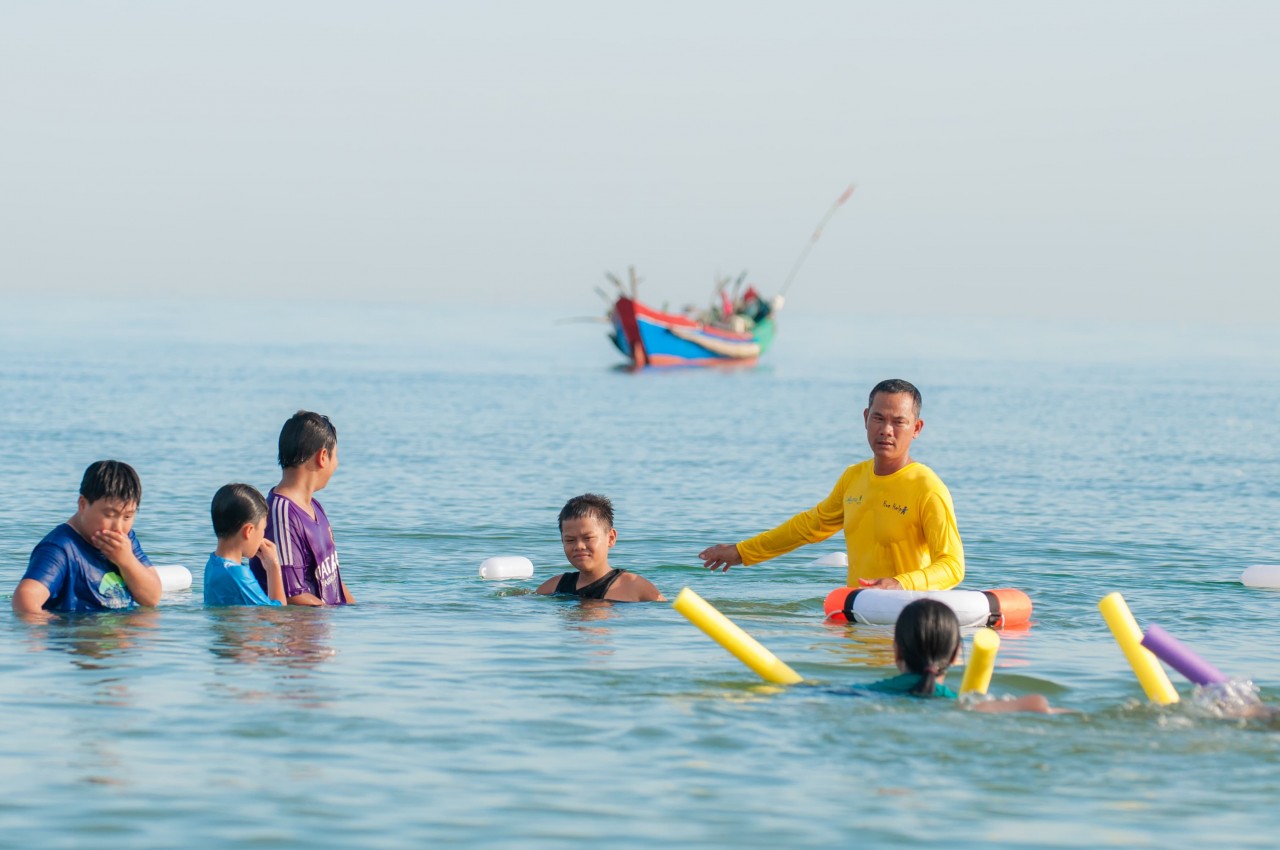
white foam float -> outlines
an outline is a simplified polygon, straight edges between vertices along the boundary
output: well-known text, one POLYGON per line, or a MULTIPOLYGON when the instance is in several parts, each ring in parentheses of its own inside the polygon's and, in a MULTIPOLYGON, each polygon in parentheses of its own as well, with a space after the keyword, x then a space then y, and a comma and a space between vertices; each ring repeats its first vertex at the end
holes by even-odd
POLYGON ((1260 564, 1248 567, 1242 574, 1240 580, 1245 586, 1267 588, 1280 588, 1280 564, 1260 564))
POLYGON ((486 580, 495 580, 529 578, 533 575, 533 564, 528 558, 521 556, 501 556, 489 558, 482 562, 479 568, 479 576, 486 580))
POLYGON ((822 556, 816 559, 812 563, 813 566, 833 567, 848 567, 848 558, 846 552, 834 552, 822 556))
POLYGON ((171 592, 191 589, 193 581, 192 573, 183 565, 154 565, 154 569, 161 581, 163 592, 171 592))

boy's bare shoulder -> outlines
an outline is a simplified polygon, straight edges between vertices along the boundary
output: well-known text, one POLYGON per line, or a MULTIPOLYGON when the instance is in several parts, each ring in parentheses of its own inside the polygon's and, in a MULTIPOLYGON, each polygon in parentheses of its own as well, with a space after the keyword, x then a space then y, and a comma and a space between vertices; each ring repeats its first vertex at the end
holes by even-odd
POLYGON ((666 599, 654 584, 642 576, 628 571, 622 574, 611 589, 610 598, 618 598, 622 601, 666 601, 666 599), (621 591, 621 593, 616 593, 613 591, 621 591), (620 598, 625 594, 625 599, 620 598))
POLYGON ((550 595, 554 593, 563 574, 561 573, 553 576, 545 581, 536 589, 535 593, 542 595, 550 595))

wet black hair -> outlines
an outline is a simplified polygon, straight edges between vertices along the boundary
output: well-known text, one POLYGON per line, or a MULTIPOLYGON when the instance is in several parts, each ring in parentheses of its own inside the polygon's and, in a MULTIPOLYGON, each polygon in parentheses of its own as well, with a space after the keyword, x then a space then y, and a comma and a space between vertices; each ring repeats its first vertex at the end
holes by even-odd
POLYGON ((613 528, 614 516, 612 503, 607 497, 597 494, 588 493, 570 499, 564 506, 559 515, 559 526, 562 530, 564 521, 589 517, 597 518, 605 525, 606 530, 613 528))
POLYGON ((268 509, 266 501, 260 492, 249 484, 233 483, 222 486, 214 495, 211 505, 211 516, 215 534, 220 540, 236 535, 245 524, 255 524, 266 517, 268 509))
POLYGON ((103 498, 121 501, 126 504, 140 505, 142 489, 138 473, 128 464, 114 460, 100 460, 89 465, 84 472, 78 493, 91 504, 103 498))
POLYGON ((894 641, 898 656, 907 672, 921 675, 921 680, 910 693, 921 696, 933 696, 937 678, 944 674, 956 656, 960 643, 960 627, 956 614, 946 605, 933 599, 921 598, 910 603, 902 609, 895 624, 894 641))
POLYGON ((281 467, 286 469, 303 465, 322 449, 327 450, 332 453, 337 443, 337 430, 327 416, 313 412, 300 410, 287 421, 280 432, 278 462, 281 467))
POLYGON ((913 414, 918 420, 922 406, 922 398, 918 389, 908 381, 900 379, 888 379, 880 382, 871 390, 868 399, 868 407, 871 407, 877 394, 894 394, 905 393, 911 396, 913 404, 913 414))

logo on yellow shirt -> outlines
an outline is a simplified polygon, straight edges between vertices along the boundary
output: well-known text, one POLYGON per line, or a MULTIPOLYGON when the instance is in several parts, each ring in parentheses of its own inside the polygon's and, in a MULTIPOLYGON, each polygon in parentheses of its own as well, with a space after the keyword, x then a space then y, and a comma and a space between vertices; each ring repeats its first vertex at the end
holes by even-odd
POLYGON ((883 506, 902 515, 907 515, 908 507, 884 501, 883 506))

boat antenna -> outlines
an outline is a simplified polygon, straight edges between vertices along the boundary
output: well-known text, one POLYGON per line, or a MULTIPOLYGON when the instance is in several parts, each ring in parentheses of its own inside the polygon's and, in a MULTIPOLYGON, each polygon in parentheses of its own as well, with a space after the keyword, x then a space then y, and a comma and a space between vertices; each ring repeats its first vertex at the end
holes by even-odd
POLYGON ((847 188, 832 205, 827 211, 817 226, 809 241, 805 246, 786 278, 778 293, 779 296, 785 296, 799 270, 805 261, 812 247, 820 238, 824 228, 838 210, 853 193, 855 188, 855 184, 850 184, 847 188))
POLYGON ((711 299, 711 311, 714 311, 720 302, 720 295, 731 282, 731 278, 717 273, 714 279, 714 284, 711 299))
POLYGON ((630 296, 633 301, 638 299, 638 286, 641 280, 638 276, 634 265, 628 266, 630 286, 630 296))

